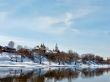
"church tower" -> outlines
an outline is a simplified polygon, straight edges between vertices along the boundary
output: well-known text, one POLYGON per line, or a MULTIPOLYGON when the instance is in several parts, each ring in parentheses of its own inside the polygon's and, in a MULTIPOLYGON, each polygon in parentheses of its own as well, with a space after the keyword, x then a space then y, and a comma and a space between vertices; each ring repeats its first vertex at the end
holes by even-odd
POLYGON ((59 52, 59 49, 57 43, 56 43, 55 47, 55 51, 58 52, 59 52))

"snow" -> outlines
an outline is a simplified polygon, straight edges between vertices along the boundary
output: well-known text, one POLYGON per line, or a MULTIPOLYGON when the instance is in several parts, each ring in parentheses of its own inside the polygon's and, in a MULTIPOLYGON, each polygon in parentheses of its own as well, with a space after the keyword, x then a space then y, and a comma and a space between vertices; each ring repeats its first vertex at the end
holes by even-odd
POLYGON ((87 62, 90 64, 84 64, 80 63, 76 64, 76 65, 72 63, 72 65, 68 64, 62 65, 64 64, 59 65, 58 63, 51 62, 50 66, 49 63, 47 59, 43 59, 42 64, 36 63, 33 62, 33 61, 26 57, 23 58, 23 62, 19 61, 21 60, 21 56, 19 55, 14 54, 12 55, 11 53, 11 55, 8 53, 2 53, 4 54, 0 55, 0 67, 15 67, 20 68, 18 67, 25 68, 43 68, 58 67, 68 67, 83 68, 110 68, 110 65, 105 64, 103 65, 101 64, 97 64, 93 62, 87 62), (13 58, 13 61, 9 60, 12 58, 10 57, 17 57, 17 60, 19 60, 17 63, 13 58))
POLYGON ((93 62, 87 62, 90 64, 77 63, 76 66, 74 62, 73 61, 72 65, 68 64, 62 65, 64 64, 59 65, 58 63, 52 62, 48 63, 50 62, 46 59, 47 58, 43 59, 42 64, 39 64, 39 61, 38 63, 34 63, 33 61, 26 57, 23 58, 23 62, 20 61, 21 60, 21 56, 13 54, 13 56, 12 54, 10 58, 10 55, 6 53, 2 53, 4 54, 0 55, 0 78, 11 77, 16 76, 20 76, 23 72, 23 75, 33 71, 34 69, 34 73, 42 75, 44 74, 49 70, 53 70, 61 68, 67 68, 67 69, 69 68, 75 71, 77 68, 79 72, 81 70, 82 70, 86 68, 89 68, 93 70, 99 68, 110 68, 110 65, 105 64, 101 65, 103 64, 97 64, 93 62), (18 62, 14 61, 11 61, 10 59, 12 56, 15 57, 17 57, 18 61, 19 60, 18 62))

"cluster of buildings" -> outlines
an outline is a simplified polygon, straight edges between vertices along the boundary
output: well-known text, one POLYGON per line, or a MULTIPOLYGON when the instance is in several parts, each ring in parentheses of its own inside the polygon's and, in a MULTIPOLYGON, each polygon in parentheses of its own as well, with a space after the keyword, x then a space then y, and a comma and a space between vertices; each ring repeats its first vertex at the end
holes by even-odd
MULTIPOLYGON (((39 51, 40 50, 44 53, 49 52, 56 53, 60 52, 60 51, 57 44, 55 45, 55 49, 51 50, 50 50, 43 44, 39 45, 34 48, 34 50, 39 51)), ((14 49, 14 42, 12 41, 10 41, 7 46, 3 47, 4 46, 0 46, 0 52, 4 52, 15 53, 17 51, 15 47, 14 49)))
POLYGON ((2 47, 4 46, 0 46, 0 51, 3 52, 7 52, 12 53, 16 52, 16 49, 14 47, 14 42, 12 41, 10 41, 8 45, 9 46, 2 47))

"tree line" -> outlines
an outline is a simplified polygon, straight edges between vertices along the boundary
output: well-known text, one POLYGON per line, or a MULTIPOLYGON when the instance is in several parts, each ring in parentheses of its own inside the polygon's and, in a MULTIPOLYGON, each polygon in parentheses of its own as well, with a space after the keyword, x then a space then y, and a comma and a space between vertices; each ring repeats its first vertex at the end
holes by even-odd
MULTIPOLYGON (((18 45, 17 48, 12 47, 14 46, 14 42, 10 41, 12 42, 9 42, 9 46, 4 46, 6 47, 0 46, 0 53, 2 54, 4 52, 13 53, 17 55, 20 55, 21 57, 21 62, 23 62, 23 58, 26 57, 27 57, 32 60, 32 61, 37 63, 36 59, 38 59, 40 64, 42 63, 43 58, 49 59, 48 60, 50 65, 52 61, 53 62, 60 64, 58 65, 63 64, 63 65, 66 64, 75 64, 75 65, 80 62, 84 63, 85 64, 92 64, 90 63, 95 64, 95 63, 98 64, 110 64, 110 58, 107 58, 106 61, 103 57, 95 55, 96 54, 88 53, 80 55, 78 53, 71 50, 68 50, 68 52, 60 51, 57 44, 56 45, 54 50, 51 50, 43 44, 42 44, 39 46, 37 46, 31 49, 25 48, 27 47, 23 47, 20 45, 18 45)), ((16 57, 16 61, 17 63, 17 59, 16 57)))

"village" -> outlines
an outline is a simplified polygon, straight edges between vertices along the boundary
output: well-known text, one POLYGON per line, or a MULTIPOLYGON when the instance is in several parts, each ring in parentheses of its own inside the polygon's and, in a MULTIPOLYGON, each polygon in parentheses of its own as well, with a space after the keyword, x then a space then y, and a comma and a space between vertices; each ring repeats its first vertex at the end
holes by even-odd
MULTIPOLYGON (((55 45, 55 49, 51 50, 43 44, 39 45, 38 45, 32 49, 25 48, 20 45, 19 44, 17 48, 14 48, 14 44, 16 44, 12 41, 11 40, 8 44, 8 46, 2 47, 4 46, 0 46, 0 51, 1 57, 0 55, 0 60, 2 63, 2 58, 3 56, 4 60, 8 61, 9 63, 9 61, 14 63, 14 65, 10 65, 10 63, 6 64, 0 64, 0 66, 27 66, 28 65, 24 65, 24 62, 29 64, 31 62, 30 66, 28 67, 33 67, 33 66, 37 68, 37 66, 45 66, 43 67, 48 66, 67 66, 82 67, 82 68, 85 67, 93 67, 104 68, 102 67, 109 68, 110 66, 110 61, 109 57, 106 59, 103 58, 103 57, 95 55, 96 54, 88 53, 80 55, 78 53, 71 50, 68 50, 68 52, 62 51, 61 52, 57 44, 55 45), (8 60, 4 58, 7 58, 8 55, 8 60), (18 64, 19 61, 19 65, 18 64)), ((6 61, 5 63, 7 63, 6 61)))

